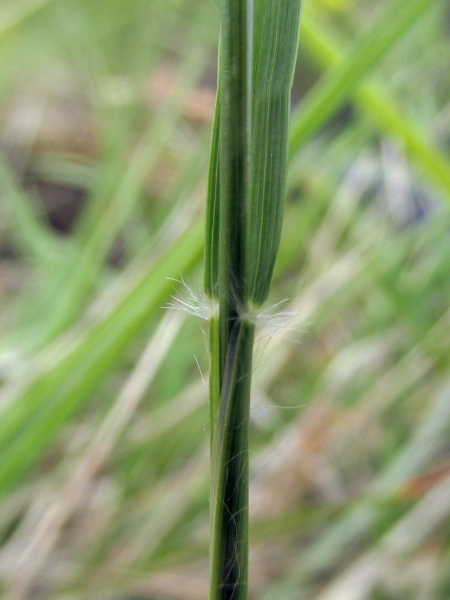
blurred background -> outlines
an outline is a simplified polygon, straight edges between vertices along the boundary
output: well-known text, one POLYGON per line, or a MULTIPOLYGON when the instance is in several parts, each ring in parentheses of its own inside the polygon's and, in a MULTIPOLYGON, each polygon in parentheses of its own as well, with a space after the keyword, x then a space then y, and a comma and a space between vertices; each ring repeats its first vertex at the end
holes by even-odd
MULTIPOLYGON (((0 550, 0 596, 7 600, 203 600, 208 596, 208 435, 206 322, 168 306, 185 303, 202 313, 202 242, 209 145, 215 98, 218 13, 216 0, 3 0, 0 5, 0 550)), ((251 521, 250 597, 263 600, 447 600, 450 596, 450 241, 450 10, 445 0, 308 0, 304 6, 300 51, 293 92, 292 139, 284 231, 270 301, 276 307, 263 314, 256 349, 251 428, 251 521)))

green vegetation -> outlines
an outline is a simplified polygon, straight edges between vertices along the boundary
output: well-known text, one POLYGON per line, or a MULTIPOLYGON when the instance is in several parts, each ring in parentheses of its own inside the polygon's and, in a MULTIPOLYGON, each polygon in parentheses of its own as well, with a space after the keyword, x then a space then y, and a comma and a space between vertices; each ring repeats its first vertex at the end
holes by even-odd
POLYGON ((218 76, 218 93, 211 152, 205 242, 205 292, 217 306, 210 319, 211 523, 211 599, 248 599, 249 423, 253 349, 257 313, 252 311, 267 299, 280 238, 286 179, 290 110, 290 95, 298 46, 300 4, 298 0, 261 0, 254 5, 252 0, 221 3, 220 50, 218 76))
MULTIPOLYGON (((175 304, 208 319, 222 292, 206 269, 206 299, 201 290, 209 150, 214 117, 219 3, 200 0, 21 0, 0 6, 0 379, 0 586, 2 599, 196 599, 208 597, 209 497, 209 417, 206 377, 216 336, 205 344, 207 325, 183 311, 163 308, 175 304)), ((269 225, 275 231, 265 257, 249 252, 251 293, 244 298, 257 310, 250 415, 250 532, 249 597, 267 600, 448 599, 450 382, 449 377, 450 299, 450 107, 448 5, 442 0, 396 0, 373 3, 348 0, 311 0, 303 6, 299 61, 295 76, 283 231, 269 296, 267 279, 279 236, 279 216, 262 220, 252 198, 253 217, 262 226, 249 245, 258 249, 269 225)), ((253 42, 277 61, 259 19, 253 42)), ((261 74, 260 92, 274 82, 261 74)), ((266 132, 277 130, 276 121, 268 119, 266 132)), ((272 3, 255 1, 255 11, 272 3)), ((212 252, 209 264, 223 260, 212 252)))

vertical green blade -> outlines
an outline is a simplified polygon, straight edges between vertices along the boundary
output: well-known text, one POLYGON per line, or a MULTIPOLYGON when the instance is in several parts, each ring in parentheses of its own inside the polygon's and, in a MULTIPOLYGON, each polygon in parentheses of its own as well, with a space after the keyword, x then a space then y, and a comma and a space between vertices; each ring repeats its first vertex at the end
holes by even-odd
POLYGON ((290 96, 298 45, 300 10, 300 0, 259 0, 255 7, 255 23, 253 89, 252 163, 253 167, 251 203, 249 209, 247 250, 248 256, 248 271, 249 301, 258 307, 267 299, 279 243, 283 216, 290 115, 290 96))
POLYGON ((211 369, 210 373, 211 435, 211 600, 246 600, 248 587, 248 432, 254 325, 247 320, 248 308, 262 303, 267 297, 279 241, 286 173, 289 121, 289 97, 298 42, 298 25, 301 5, 298 0, 257 0, 253 14, 253 3, 248 0, 227 0, 221 4, 222 15, 219 69, 219 88, 210 162, 205 259, 205 292, 218 301, 219 314, 211 318, 211 369))

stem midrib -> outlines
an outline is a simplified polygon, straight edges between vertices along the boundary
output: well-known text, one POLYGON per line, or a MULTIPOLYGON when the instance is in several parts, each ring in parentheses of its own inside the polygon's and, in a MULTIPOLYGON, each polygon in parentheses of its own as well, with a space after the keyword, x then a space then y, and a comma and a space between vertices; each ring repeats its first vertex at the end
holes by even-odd
POLYGON ((220 126, 220 186, 221 190, 219 240, 219 297, 221 348, 221 372, 223 372, 232 329, 246 305, 246 218, 250 201, 251 169, 251 110, 252 70, 251 57, 253 44, 252 35, 252 0, 229 0, 224 2, 222 16, 220 54, 220 69, 221 73, 220 92, 221 119, 220 126))

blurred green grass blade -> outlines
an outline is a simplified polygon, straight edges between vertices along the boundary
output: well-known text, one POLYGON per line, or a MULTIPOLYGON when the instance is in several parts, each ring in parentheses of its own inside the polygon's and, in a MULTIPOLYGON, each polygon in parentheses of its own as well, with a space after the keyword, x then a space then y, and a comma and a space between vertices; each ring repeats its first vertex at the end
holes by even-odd
POLYGON ((53 535, 56 527, 60 533, 76 511, 96 475, 107 462, 123 431, 137 410, 156 375, 182 326, 184 314, 173 312, 167 312, 139 358, 134 368, 121 387, 106 415, 97 426, 92 438, 76 461, 75 465, 71 464, 70 473, 48 506, 42 519, 45 524, 32 536, 10 575, 11 579, 17 578, 20 582, 13 587, 17 595, 19 587, 21 596, 25 597, 42 572, 49 557, 59 538, 59 534, 53 535), (39 557, 31 566, 26 559, 36 546, 40 547, 39 557), (23 564, 29 564, 25 577, 23 571, 23 564))
POLYGON ((75 161, 70 157, 62 156, 57 153, 49 151, 40 153, 39 156, 31 157, 31 169, 38 179, 55 184, 60 184, 78 189, 91 191, 93 183, 93 166, 89 164, 81 164, 75 161))
MULTIPOLYGON (((417 164, 432 181, 445 191, 448 198, 450 198, 450 161, 434 144, 424 131, 420 130, 411 119, 407 119, 387 90, 383 88, 382 82, 365 77, 353 92, 355 102, 379 126, 388 134, 397 138, 417 164)), ((341 64, 345 59, 338 46, 321 26, 310 17, 305 16, 302 26, 302 43, 315 58, 325 67, 336 64, 341 64)))
POLYGON ((436 0, 394 0, 387 3, 386 7, 369 31, 363 33, 360 37, 349 49, 341 62, 332 65, 302 102, 292 118, 290 149, 291 154, 297 151, 313 133, 317 131, 340 107, 351 95, 356 87, 362 79, 380 60, 395 43, 436 0))
MULTIPOLYGON (((353 541, 369 530, 382 516, 376 506, 380 494, 392 494, 403 480, 423 463, 428 454, 432 440, 438 442, 449 425, 445 423, 438 423, 437 418, 439 411, 445 421, 447 411, 443 410, 442 404, 448 400, 448 385, 444 397, 440 397, 432 408, 424 426, 419 429, 410 446, 406 445, 392 463, 387 466, 379 481, 382 486, 373 488, 374 498, 366 499, 361 504, 352 507, 333 524, 327 526, 322 540, 318 539, 302 556, 298 564, 297 575, 293 577, 290 588, 292 592, 285 597, 295 599, 302 579, 310 577, 312 573, 325 569, 335 562, 338 556, 348 551, 349 540, 353 541)), ((425 381, 432 365, 444 360, 448 366, 448 353, 445 348, 445 341, 448 337, 450 314, 447 312, 424 337, 413 351, 384 377, 380 379, 367 396, 363 396, 360 400, 364 407, 386 408, 386 402, 390 403, 405 395, 409 389, 420 391, 421 381, 425 381)), ((381 245, 373 259, 380 260, 375 275, 371 273, 372 250, 366 254, 367 263, 360 271, 357 277, 365 295, 371 290, 377 291, 381 266, 388 267, 385 276, 387 281, 404 276, 404 263, 411 260, 409 251, 404 257, 403 266, 394 265, 401 259, 396 246, 389 246, 391 254, 396 258, 389 258, 387 266, 383 251, 385 238, 381 237, 379 241, 381 245), (374 275, 378 279, 368 284, 363 273, 368 273, 370 278, 374 275), (393 268, 396 273, 395 277, 391 272, 393 268)), ((402 322, 401 302, 394 318, 396 323, 402 322)), ((278 587, 267 598, 281 597, 282 591, 278 587)), ((417 235, 417 231, 411 231, 405 251, 417 235)), ((350 293, 347 285, 346 293, 347 301, 352 302, 354 292, 350 293)), ((323 392, 324 396, 332 395, 332 390, 323 392)), ((336 315, 336 303, 333 299, 334 309, 332 315, 336 315)), ((425 389, 420 395, 426 398, 427 394, 425 389)))
POLYGON ((10 30, 19 25, 26 19, 47 5, 53 2, 55 0, 23 0, 19 2, 10 2, 5 6, 5 4, 0 12, 0 36, 10 32, 10 30))
MULTIPOLYGON (((345 509, 341 515, 325 529, 323 535, 317 538, 300 558, 296 572, 292 574, 289 585, 292 590, 297 589, 303 579, 311 574, 326 570, 343 553, 347 552, 351 544, 374 529, 383 516, 381 500, 395 497, 400 487, 406 480, 423 467, 429 457, 430 444, 438 443, 439 437, 444 442, 450 416, 447 409, 441 414, 443 423, 437 423, 437 411, 441 411, 443 403, 448 403, 449 393, 448 383, 444 382, 427 412, 424 423, 391 460, 372 483, 367 496, 345 509)), ((419 389, 422 380, 428 375, 432 362, 424 363, 422 347, 430 344, 426 340, 415 347, 381 379, 377 381, 367 397, 362 398, 363 404, 369 406, 382 398, 385 405, 387 399, 391 404, 397 398, 412 389, 419 389)), ((450 330, 450 311, 447 311, 427 334, 428 340, 432 340, 437 336, 447 340, 450 330)), ((445 358, 448 367, 448 352, 444 346, 441 350, 441 358, 445 358)), ((266 598, 275 599, 275 595, 270 594, 266 598)), ((294 594, 285 596, 294 600, 294 594)))
POLYGON ((429 467, 429 463, 433 460, 440 448, 445 442, 450 425, 450 387, 446 381, 441 387, 436 389, 436 396, 432 400, 418 428, 393 459, 374 486, 374 494, 384 494, 397 489, 399 485, 403 483, 412 476, 418 474, 423 469, 429 467))
POLYGON ((2 157, 0 157, 0 192, 9 227, 13 233, 21 250, 34 262, 38 261, 44 267, 55 266, 61 259, 61 255, 65 250, 62 241, 57 239, 45 225, 41 222, 33 204, 31 200, 15 181, 13 175, 2 157))
MULTIPOLYGON (((144 134, 134 153, 122 170, 118 168, 119 154, 123 151, 122 128, 118 122, 114 143, 117 152, 110 152, 111 148, 106 148, 108 154, 100 164, 100 172, 85 211, 72 238, 75 247, 70 256, 55 273, 53 279, 48 284, 39 305, 35 308, 37 328, 34 336, 36 345, 42 346, 60 333, 80 315, 115 240, 131 216, 141 198, 145 184, 173 133, 185 103, 187 91, 192 89, 204 67, 206 54, 198 46, 198 29, 202 22, 201 15, 197 24, 190 33, 191 43, 178 68, 177 79, 172 97, 144 134), (53 306, 51 313, 47 309, 50 302, 53 306)), ((116 118, 120 121, 120 110, 116 118)))
MULTIPOLYGON (((133 216, 133 211, 137 211, 137 205, 140 193, 138 187, 129 186, 122 183, 117 193, 120 198, 125 198, 127 194, 131 194, 131 198, 136 200, 134 207, 130 207, 130 212, 122 213, 122 217, 114 218, 117 214, 111 209, 106 209, 104 218, 98 220, 97 226, 84 244, 77 243, 77 247, 82 248, 77 252, 72 251, 70 259, 74 264, 72 272, 67 273, 67 264, 62 272, 57 273, 48 283, 48 288, 40 300, 38 308, 33 309, 40 314, 45 313, 49 302, 54 306, 53 313, 42 324, 38 322, 35 327, 31 327, 31 345, 38 348, 42 346, 70 324, 82 311, 83 305, 92 289, 96 275, 101 269, 110 246, 121 225, 126 225, 127 215, 133 216)), ((186 164, 180 178, 180 182, 169 192, 171 197, 166 200, 172 203, 177 202, 197 184, 201 178, 204 167, 202 160, 204 153, 202 148, 195 158, 196 165, 186 164)), ((149 238, 142 251, 150 252, 158 240, 149 238)), ((148 150, 144 148, 143 152, 147 154, 148 150)), ((146 174, 145 167, 141 165, 146 174)), ((164 227, 160 230, 164 232, 164 227)))
POLYGON ((416 164, 438 187, 444 191, 446 200, 450 204, 450 161, 433 143, 424 132, 414 126, 412 121, 405 118, 400 110, 396 108, 388 93, 381 84, 374 82, 364 86, 357 94, 358 101, 364 108, 383 128, 389 135, 395 135, 404 146, 406 150, 414 160, 416 164))
MULTIPOLYGON (((184 42, 187 51, 182 53, 177 65, 168 100, 154 113, 145 114, 148 124, 135 143, 135 131, 136 107, 132 105, 120 107, 112 105, 98 115, 104 123, 103 148, 103 159, 93 195, 79 221, 75 234, 77 240, 81 246, 91 237, 105 211, 113 205, 123 212, 132 212, 135 201, 174 133, 174 128, 178 125, 187 97, 194 87, 203 71, 207 60, 204 39, 205 21, 209 14, 209 6, 204 6, 196 15, 184 42), (127 163, 122 165, 123 169, 118 171, 117 166, 118 161, 127 163), (129 146, 134 144, 131 158, 129 154, 129 146)), ((184 16, 157 3, 155 12, 149 25, 150 29, 146 36, 158 40, 158 32, 167 27, 169 35, 178 28, 184 16)), ((152 54, 143 61, 144 80, 132 81, 139 88, 148 85, 163 59, 162 48, 152 48, 152 54)), ((114 77, 114 73, 102 73, 103 79, 114 77)), ((104 102, 100 96, 100 109, 104 102)), ((98 95, 104 94, 104 90, 99 90, 98 95)))
POLYGON ((23 391, 6 398, 0 421, 0 451, 2 455, 0 466, 0 489, 3 494, 19 480, 28 469, 39 460, 41 454, 53 441, 60 431, 63 424, 81 407, 88 401, 89 397, 105 376, 131 340, 170 294, 173 284, 167 277, 176 278, 190 269, 199 259, 202 248, 203 222, 192 225, 159 260, 134 283, 112 310, 105 315, 83 335, 72 342, 67 350, 56 349, 49 361, 50 367, 42 373, 38 373, 23 391))
MULTIPOLYGON (((350 597, 356 600, 365 600, 372 597, 376 584, 383 580, 394 562, 401 563, 401 559, 411 559, 415 551, 419 550, 419 545, 427 541, 432 542, 429 538, 436 533, 438 526, 444 526, 449 517, 450 506, 447 500, 450 490, 450 482, 448 477, 436 484, 420 501, 394 521, 385 534, 368 548, 366 552, 357 554, 348 566, 344 566, 322 590, 319 594, 315 596, 317 600, 331 600, 350 597)), ((394 505, 390 512, 394 513, 399 508, 394 505)))

